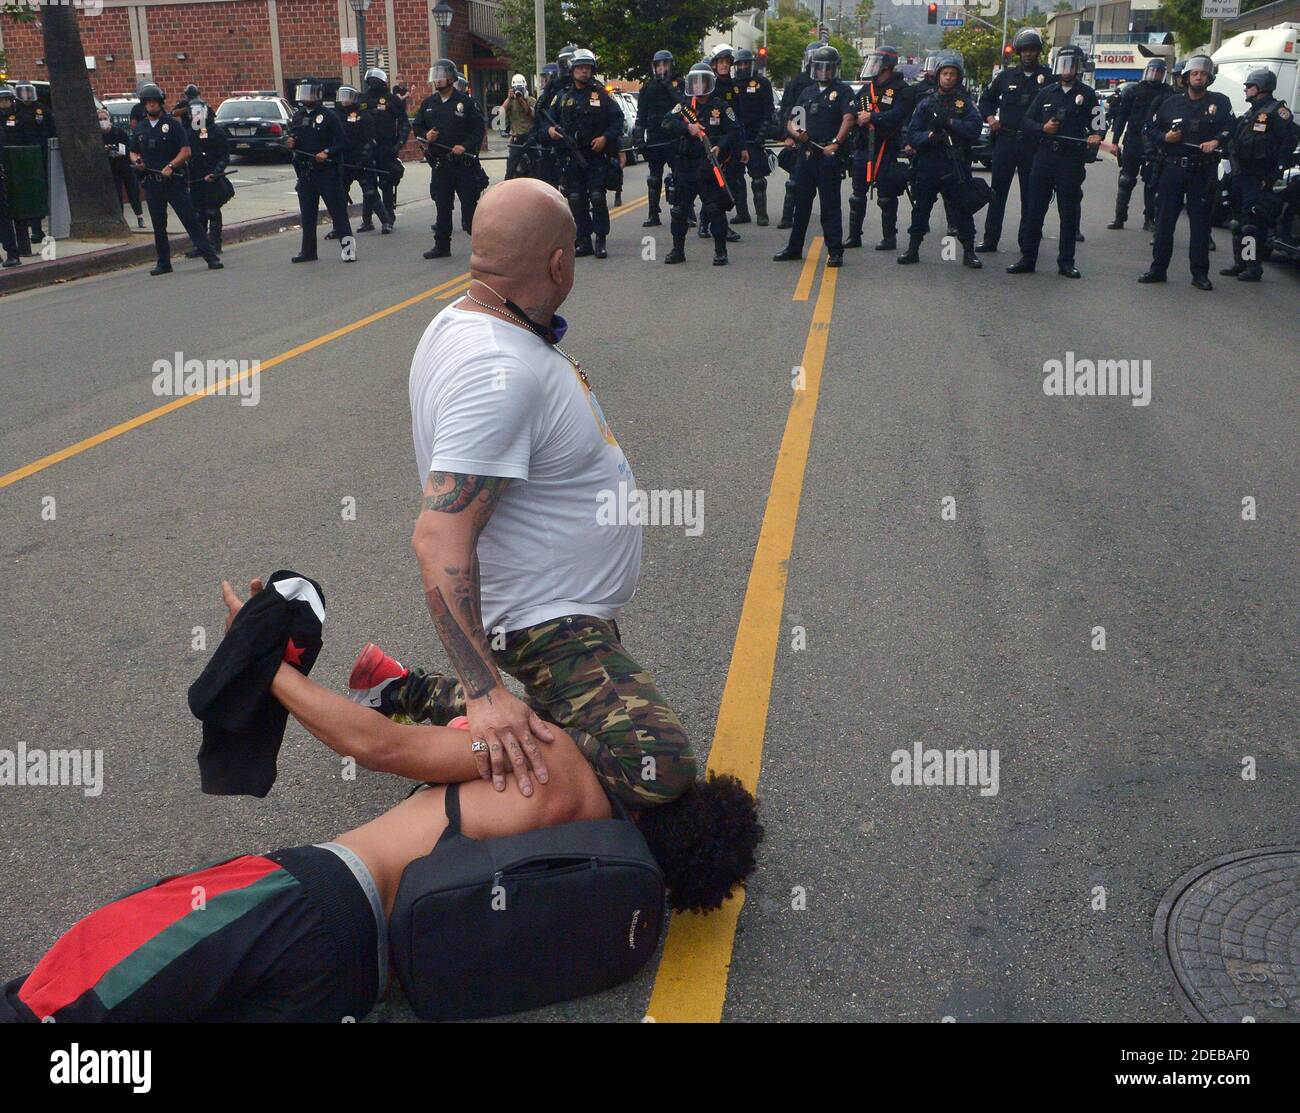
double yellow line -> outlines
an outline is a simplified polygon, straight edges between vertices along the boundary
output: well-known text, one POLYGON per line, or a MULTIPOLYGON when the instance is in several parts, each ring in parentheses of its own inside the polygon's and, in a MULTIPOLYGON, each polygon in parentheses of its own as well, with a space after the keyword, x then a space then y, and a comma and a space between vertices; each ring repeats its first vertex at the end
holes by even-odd
MULTIPOLYGON (((820 286, 802 356, 802 389, 795 390, 776 462, 733 649, 707 767, 710 772, 734 774, 751 791, 757 790, 787 579, 833 310, 838 269, 822 267, 820 286)), ((646 1015, 655 1022, 716 1022, 722 1018, 736 927, 744 901, 743 891, 727 900, 719 911, 705 915, 679 913, 673 917, 646 1015)), ((794 297, 806 301, 820 253, 820 240, 815 240, 794 297)))
MULTIPOLYGON (((200 393, 182 396, 0 476, 0 490, 45 470, 211 395, 231 393, 235 384, 264 372, 431 298, 446 300, 467 290, 470 277, 469 272, 464 272, 425 291, 359 320, 306 342, 259 363, 245 371, 229 376, 200 393)), ((646 203, 647 199, 643 198, 610 211, 611 218, 616 218, 646 203)))

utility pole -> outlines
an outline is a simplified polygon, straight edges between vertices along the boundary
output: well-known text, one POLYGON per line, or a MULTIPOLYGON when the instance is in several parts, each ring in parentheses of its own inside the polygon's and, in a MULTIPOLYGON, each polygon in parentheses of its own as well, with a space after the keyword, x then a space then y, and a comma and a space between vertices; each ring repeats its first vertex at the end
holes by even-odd
POLYGON ((545 25, 545 0, 534 0, 535 12, 535 88, 540 92, 543 68, 546 62, 545 25))

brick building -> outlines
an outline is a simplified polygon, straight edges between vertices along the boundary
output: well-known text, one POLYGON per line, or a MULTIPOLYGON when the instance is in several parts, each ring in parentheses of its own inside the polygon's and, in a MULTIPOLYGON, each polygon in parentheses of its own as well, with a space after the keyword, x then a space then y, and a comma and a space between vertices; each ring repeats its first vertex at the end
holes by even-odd
MULTIPOLYGON (((356 49, 357 22, 347 0, 100 0, 102 7, 78 8, 77 16, 94 92, 101 98, 133 92, 141 73, 147 73, 173 98, 192 80, 213 105, 235 90, 277 90, 291 98, 296 79, 307 74, 357 84, 366 67, 342 48, 356 49)), ((437 0, 373 0, 365 16, 367 56, 387 68, 391 81, 404 80, 411 88, 413 107, 429 93, 428 72, 432 57, 438 55, 439 32, 431 11, 437 0)), ((463 68, 468 64, 472 89, 483 106, 502 102, 511 72, 499 28, 500 5, 482 0, 447 0, 454 12, 443 52, 463 68)), ((44 80, 43 47, 38 23, 22 24, 0 14, 0 47, 6 51, 10 79, 44 80)))

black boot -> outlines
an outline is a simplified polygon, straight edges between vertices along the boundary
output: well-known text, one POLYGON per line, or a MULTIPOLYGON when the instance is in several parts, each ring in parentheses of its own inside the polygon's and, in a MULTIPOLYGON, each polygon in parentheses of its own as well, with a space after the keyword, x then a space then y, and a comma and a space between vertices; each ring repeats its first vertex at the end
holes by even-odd
POLYGON ((577 241, 575 249, 575 257, 586 257, 594 255, 594 249, 590 236, 586 237, 580 237, 577 241))
POLYGON ((899 264, 914 264, 919 262, 919 249, 923 241, 923 237, 918 235, 909 235, 909 244, 905 252, 896 259, 899 264))
POLYGON ((752 223, 745 187, 743 181, 735 192, 736 206, 736 214, 728 220, 730 225, 752 223))
POLYGON ((998 240, 988 238, 987 234, 975 248, 976 253, 997 253, 998 249, 998 240))
POLYGON ((715 240, 715 250, 713 261, 713 266, 724 266, 728 264, 727 241, 725 237, 717 237, 715 240))
POLYGON ((684 244, 685 246, 685 236, 673 236, 673 247, 665 258, 665 264, 675 264, 685 262, 684 244))
POLYGON ((802 254, 788 246, 773 256, 773 261, 792 261, 802 259, 802 254))
POLYGON ((648 219, 643 222, 642 227, 661 227, 660 210, 660 204, 661 186, 647 186, 648 207, 648 219))
POLYGON ((890 233, 884 235, 874 246, 875 251, 892 251, 897 249, 897 238, 895 234, 890 233))
POLYGON ((962 265, 971 269, 982 269, 983 264, 976 253, 974 247, 974 241, 972 239, 962 242, 963 250, 962 265))
POLYGON ((1127 217, 1127 205, 1117 201, 1115 216, 1113 221, 1107 225, 1108 230, 1122 230, 1125 225, 1127 217))
POLYGON ((449 241, 436 241, 433 248, 423 253, 425 259, 431 260, 451 256, 449 241))
POLYGON ((766 192, 767 188, 767 178, 759 178, 754 180, 752 187, 756 224, 761 227, 766 227, 769 223, 766 192))
POLYGON ((794 191, 787 182, 783 203, 782 214, 776 227, 779 229, 790 229, 792 226, 793 214, 795 202, 794 191))
POLYGON ((1242 257, 1242 243, 1240 235, 1234 234, 1232 248, 1234 261, 1232 265, 1220 269, 1219 273, 1223 276, 1232 277, 1240 276, 1248 268, 1242 257))
POLYGON ((606 238, 601 235, 596 235, 594 245, 594 254, 597 259, 603 259, 607 258, 606 238))
POLYGON ((862 244, 862 233, 866 208, 866 197, 855 195, 850 198, 849 205, 850 214, 848 235, 843 242, 843 248, 847 249, 860 248, 862 244))
POLYGON ((223 225, 219 209, 209 218, 208 237, 214 252, 218 254, 222 254, 223 242, 223 225))
POLYGON ((1017 261, 1006 268, 1006 273, 1011 274, 1031 274, 1035 272, 1036 264, 1036 260, 1031 259, 1022 255, 1017 261))

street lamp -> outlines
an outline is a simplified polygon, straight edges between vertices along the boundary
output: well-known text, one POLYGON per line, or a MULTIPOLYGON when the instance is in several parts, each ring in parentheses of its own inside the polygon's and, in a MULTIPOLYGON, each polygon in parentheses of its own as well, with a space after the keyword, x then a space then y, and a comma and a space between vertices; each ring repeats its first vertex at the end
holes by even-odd
POLYGON ((439 46, 438 57, 446 57, 446 33, 453 21, 454 11, 450 5, 444 0, 439 0, 438 4, 432 8, 433 17, 439 29, 439 46))
POLYGON ((366 65, 365 14, 372 0, 348 0, 349 5, 356 17, 358 33, 358 68, 359 86, 363 84, 366 65))

